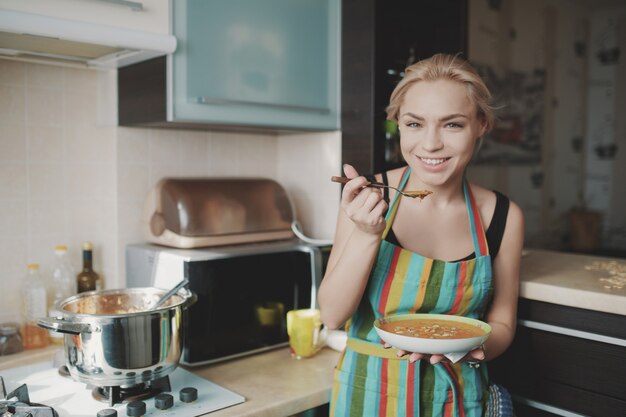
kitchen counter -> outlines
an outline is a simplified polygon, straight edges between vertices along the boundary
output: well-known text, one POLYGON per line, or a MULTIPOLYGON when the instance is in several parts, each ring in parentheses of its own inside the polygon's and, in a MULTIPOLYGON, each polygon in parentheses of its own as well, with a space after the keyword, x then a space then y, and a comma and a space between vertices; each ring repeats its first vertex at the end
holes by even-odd
POLYGON ((626 315, 626 260, 617 259, 586 255, 543 250, 530 250, 522 257, 520 281, 520 297, 538 301, 542 301, 567 306, 596 311, 622 315, 626 315))
POLYGON ((297 360, 291 357, 288 349, 284 348, 235 360, 199 368, 186 368, 199 375, 247 398, 244 403, 211 413, 211 417, 237 416, 242 417, 279 417, 288 416, 329 402, 332 383, 333 369, 338 361, 340 353, 325 347, 312 358, 297 360))
MULTIPOLYGON (((237 416, 242 417, 286 417, 324 404, 329 401, 332 384, 333 369, 339 358, 340 353, 325 347, 313 358, 298 360, 291 357, 287 347, 267 352, 211 365, 196 367, 186 367, 187 370, 235 392, 247 398, 244 403, 207 414, 213 417, 237 416)), ((59 348, 51 346, 47 348, 23 352, 16 355, 0 356, 0 370, 51 359, 59 348)))

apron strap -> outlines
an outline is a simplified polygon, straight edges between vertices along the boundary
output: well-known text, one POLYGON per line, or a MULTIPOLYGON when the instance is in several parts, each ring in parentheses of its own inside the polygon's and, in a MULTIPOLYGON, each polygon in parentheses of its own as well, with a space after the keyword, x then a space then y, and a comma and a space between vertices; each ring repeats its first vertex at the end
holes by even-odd
MULTIPOLYGON (((399 205, 401 193, 397 192, 396 193, 393 200, 385 216, 386 223, 386 227, 384 231, 382 237, 382 241, 386 238, 392 225, 399 205)), ((409 165, 404 170, 398 189, 403 190, 404 187, 410 176, 411 171, 409 165)))
POLYGON ((346 347, 358 353, 382 358, 398 360, 404 360, 408 359, 408 354, 401 357, 396 356, 396 349, 392 348, 385 348, 380 344, 366 341, 349 337, 346 343, 346 347))
POLYGON ((486 237, 482 222, 480 217, 480 213, 468 182, 464 175, 463 182, 463 187, 472 235, 476 257, 489 255, 489 251, 486 237))

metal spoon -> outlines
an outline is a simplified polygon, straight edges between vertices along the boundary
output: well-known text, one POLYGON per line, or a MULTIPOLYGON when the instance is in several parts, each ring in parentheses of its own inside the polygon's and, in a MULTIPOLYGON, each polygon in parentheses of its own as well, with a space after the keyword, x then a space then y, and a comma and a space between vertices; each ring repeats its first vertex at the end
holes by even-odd
POLYGON ((164 304, 170 297, 174 295, 182 288, 189 284, 189 280, 186 278, 181 281, 175 286, 164 294, 158 301, 147 309, 147 311, 151 311, 155 310, 164 304))
MULTIPOLYGON (((428 195, 432 194, 432 191, 425 190, 417 191, 402 191, 395 187, 391 186, 378 182, 371 182, 365 186, 367 187, 378 188, 389 188, 395 190, 402 195, 407 197, 414 198, 420 198, 421 201, 428 195)), ((351 178, 335 176, 331 176, 331 181, 345 184, 351 180, 351 178)))

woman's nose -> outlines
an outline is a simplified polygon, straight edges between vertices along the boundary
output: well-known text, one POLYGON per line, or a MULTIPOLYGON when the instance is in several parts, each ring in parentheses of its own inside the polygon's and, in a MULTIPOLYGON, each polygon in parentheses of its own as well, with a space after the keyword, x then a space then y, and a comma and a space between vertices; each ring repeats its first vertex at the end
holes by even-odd
POLYGON ((427 151, 432 152, 440 149, 443 147, 443 143, 441 139, 440 135, 437 129, 428 129, 425 134, 422 144, 423 149, 427 151))

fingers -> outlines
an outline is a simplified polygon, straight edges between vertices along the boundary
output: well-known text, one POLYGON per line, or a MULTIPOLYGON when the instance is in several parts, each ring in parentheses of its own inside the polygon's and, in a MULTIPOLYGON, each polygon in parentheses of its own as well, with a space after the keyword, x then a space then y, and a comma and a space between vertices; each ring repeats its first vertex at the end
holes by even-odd
MULTIPOLYGON (((381 190, 367 187, 369 181, 365 178, 361 176, 356 176, 343 187, 341 206, 346 215, 361 229, 373 233, 378 233, 382 231, 385 223, 384 214, 387 209, 387 204, 384 200, 381 190)), ((347 176, 353 175, 357 175, 356 170, 347 164, 343 169, 347 176)))
POLYGON ((470 359, 478 360, 479 361, 483 361, 485 358, 485 353, 482 347, 479 346, 471 351, 470 351, 469 355, 470 359))
POLYGON ((416 362, 417 360, 421 360, 426 358, 426 355, 419 353, 414 352, 409 355, 409 362, 412 363, 416 362))
POLYGON ((352 166, 348 164, 344 164, 343 166, 344 174, 349 178, 355 178, 359 176, 359 175, 355 168, 352 166))
POLYGON ((444 356, 439 354, 434 354, 432 355, 431 356, 429 362, 434 365, 435 364, 442 362, 444 358, 444 356))

